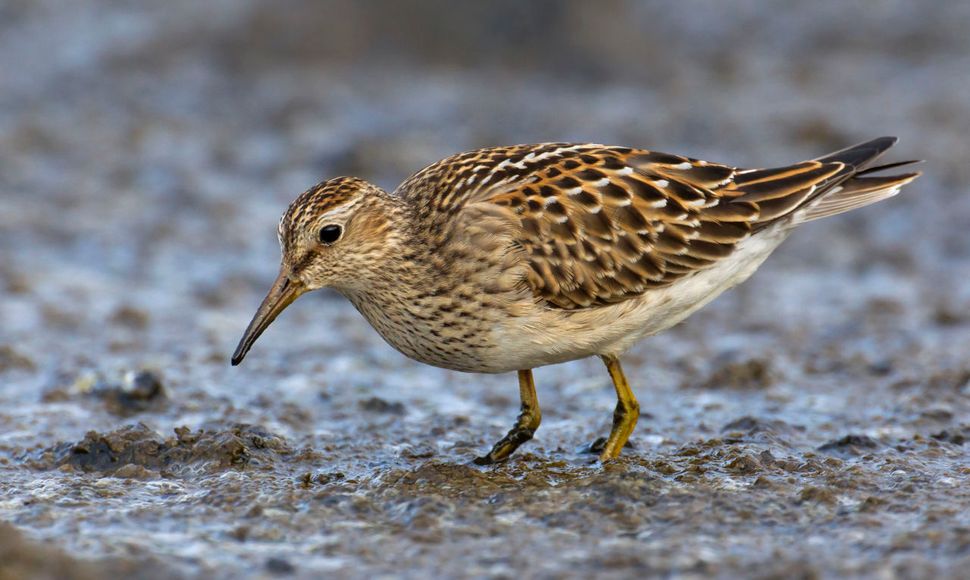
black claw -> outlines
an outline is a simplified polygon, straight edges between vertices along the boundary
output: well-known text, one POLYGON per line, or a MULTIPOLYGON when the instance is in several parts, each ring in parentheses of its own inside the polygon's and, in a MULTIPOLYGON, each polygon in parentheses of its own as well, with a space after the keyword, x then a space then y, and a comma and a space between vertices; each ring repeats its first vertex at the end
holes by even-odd
POLYGON ((522 444, 532 439, 534 435, 534 430, 522 427, 515 427, 509 433, 493 446, 492 450, 487 455, 475 458, 473 462, 477 465, 491 465, 506 461, 522 444))
POLYGON ((489 465, 493 465, 499 462, 494 459, 490 454, 484 456, 476 457, 473 461, 474 464, 482 466, 489 465))
POLYGON ((604 448, 607 441, 607 437, 599 437, 591 443, 585 451, 587 453, 593 454, 597 454, 601 453, 604 448))
MULTIPOLYGON (((607 437, 600 437, 593 441, 584 452, 592 454, 598 454, 602 452, 607 441, 607 437)), ((629 439, 624 445, 623 448, 635 449, 636 445, 629 439)))

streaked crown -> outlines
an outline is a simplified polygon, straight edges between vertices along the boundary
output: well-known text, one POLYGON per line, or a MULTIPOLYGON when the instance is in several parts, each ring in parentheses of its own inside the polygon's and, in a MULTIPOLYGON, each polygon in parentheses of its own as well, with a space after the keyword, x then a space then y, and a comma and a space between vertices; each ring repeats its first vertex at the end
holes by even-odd
POLYGON ((281 217, 278 228, 281 246, 285 248, 291 246, 297 236, 303 232, 312 224, 331 214, 341 214, 348 213, 356 206, 370 196, 386 196, 385 192, 376 186, 356 177, 343 176, 321 182, 302 193, 292 202, 281 217))
POLYGON ((331 286, 345 290, 367 277, 365 270, 380 268, 386 254, 394 251, 394 218, 397 208, 394 198, 377 186, 355 177, 339 177, 321 183, 307 190, 295 199, 281 217, 278 231, 282 254, 283 270, 295 279, 299 279, 310 289, 331 286))

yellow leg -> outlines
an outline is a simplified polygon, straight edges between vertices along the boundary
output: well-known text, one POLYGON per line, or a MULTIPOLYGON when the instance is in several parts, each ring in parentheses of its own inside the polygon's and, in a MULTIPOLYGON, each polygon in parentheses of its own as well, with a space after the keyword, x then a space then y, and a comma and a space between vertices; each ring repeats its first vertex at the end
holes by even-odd
POLYGON ((475 459, 475 464, 486 465, 497 463, 506 460, 518 447, 532 438, 541 421, 541 412, 536 394, 534 381, 531 369, 518 371, 521 405, 521 411, 515 424, 505 437, 498 441, 487 455, 475 459))
POLYGON ((600 455, 600 461, 604 462, 618 457, 621 451, 635 428, 639 415, 639 405, 625 377, 617 357, 611 355, 601 356, 605 364, 613 382, 617 395, 618 401, 614 412, 612 429, 600 455))

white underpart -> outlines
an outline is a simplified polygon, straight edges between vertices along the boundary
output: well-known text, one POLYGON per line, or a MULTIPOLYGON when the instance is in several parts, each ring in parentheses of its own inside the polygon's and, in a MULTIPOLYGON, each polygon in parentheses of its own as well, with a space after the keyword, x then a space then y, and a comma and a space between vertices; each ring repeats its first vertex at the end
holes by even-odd
POLYGON ((642 295, 617 304, 587 309, 573 310, 546 309, 522 318, 505 318, 493 328, 492 341, 498 351, 495 365, 479 372, 503 372, 559 363, 601 354, 620 355, 643 338, 670 328, 706 305, 726 290, 746 280, 787 236, 790 230, 785 225, 764 231, 741 242, 733 253, 710 267, 664 288, 649 290, 642 295))

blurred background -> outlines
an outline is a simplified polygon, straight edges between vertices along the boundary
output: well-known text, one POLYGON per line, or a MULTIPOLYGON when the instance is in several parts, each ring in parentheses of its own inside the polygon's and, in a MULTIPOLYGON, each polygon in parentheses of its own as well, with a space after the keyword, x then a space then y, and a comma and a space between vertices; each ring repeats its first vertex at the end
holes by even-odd
MULTIPOLYGON (((646 407, 663 417, 642 432, 641 449, 706 436, 747 411, 800 422, 808 453, 848 424, 891 439, 970 422, 965 413, 970 303, 970 1, 821 1, 793 3, 686 1, 521 2, 232 0, 144 2, 107 0, 1 0, 0 10, 0 452, 8 501, 20 502, 43 480, 51 506, 72 498, 78 484, 67 475, 23 467, 23 455, 141 420, 163 437, 183 423, 194 429, 218 421, 248 421, 317 450, 336 440, 350 450, 308 467, 279 462, 283 483, 323 462, 379 480, 388 465, 410 470, 430 455, 405 454, 382 439, 340 439, 379 426, 399 444, 435 445, 429 432, 442 421, 463 432, 431 455, 454 463, 501 434, 516 407, 513 378, 462 375, 419 366, 386 347, 343 299, 323 293, 305 298, 265 334, 241 369, 228 370, 228 355, 277 270, 276 219, 298 192, 326 178, 350 173, 392 189, 409 174, 453 152, 486 146, 548 141, 588 141, 648 148, 742 166, 789 164, 883 134, 902 138, 887 160, 925 159, 924 176, 891 201, 803 228, 749 282, 664 338, 636 347, 629 364, 646 407), (91 400, 90 391, 144 367, 164 378, 167 405, 126 414, 91 400), (697 385, 712 385, 767 364, 768 390, 706 393, 697 385), (362 419, 351 411, 371 396, 405 405, 407 412, 362 419), (923 424, 926 412, 943 406, 947 425, 923 424), (800 398, 812 381, 828 398, 800 398), (944 394, 919 389, 940 380, 944 394)), ((85 557, 117 555, 120 536, 138 557, 166 554, 191 571, 238 566, 250 556, 219 562, 197 552, 210 531, 158 540, 165 518, 120 523, 98 514, 122 506, 90 500, 87 508, 68 512, 6 505, 0 516, 85 557)), ((540 395, 551 401, 539 454, 558 454, 603 430, 613 401, 596 360, 539 371, 540 395)), ((659 546, 652 552, 634 537, 626 552, 631 559, 653 557, 653 569, 692 569, 659 546)), ((872 540, 839 557, 877 567, 889 545, 872 540)), ((788 561, 802 561, 790 542, 767 531, 750 545, 773 541, 788 561)), ((681 553, 723 562, 721 543, 702 549, 684 542, 681 553)), ((821 555, 849 546, 835 534, 816 546, 821 555)), ((957 559, 966 535, 944 547, 957 559)), ((186 490, 212 490, 200 481, 183 481, 186 490)), ((932 465, 953 475, 953 458, 932 465)), ((360 555, 348 565, 381 565, 360 555)))

